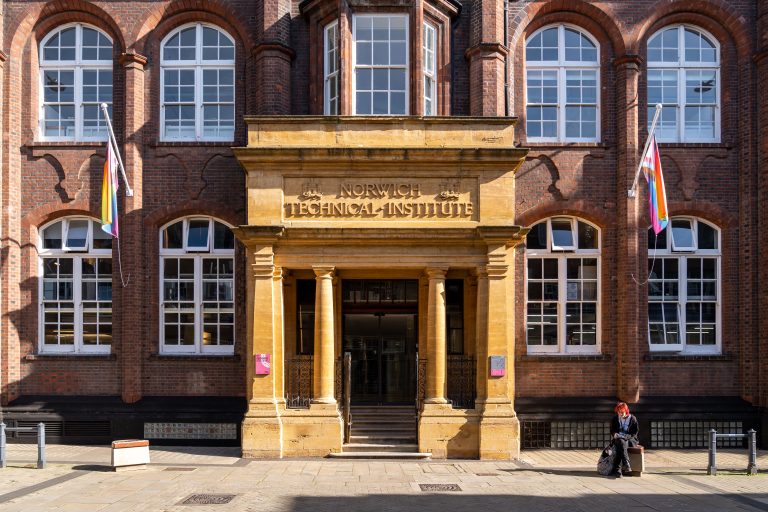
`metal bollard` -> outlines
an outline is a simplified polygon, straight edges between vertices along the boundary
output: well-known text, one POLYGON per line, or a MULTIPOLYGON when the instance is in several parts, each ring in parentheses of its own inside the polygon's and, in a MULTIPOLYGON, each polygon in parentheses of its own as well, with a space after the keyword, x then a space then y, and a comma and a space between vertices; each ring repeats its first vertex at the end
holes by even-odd
POLYGON ((41 422, 42 423, 38 423, 38 452, 37 469, 45 469, 45 424, 41 422))
POLYGON ((710 429, 710 439, 709 460, 707 474, 709 475, 716 476, 717 472, 716 463, 716 454, 717 432, 715 429, 710 429))
POLYGON ((7 449, 6 436, 6 426, 4 422, 0 422, 0 468, 6 468, 7 464, 6 447, 7 449))
POLYGON ((748 431, 748 460, 747 475, 757 475, 758 471, 757 462, 756 436, 756 432, 753 428, 748 431))

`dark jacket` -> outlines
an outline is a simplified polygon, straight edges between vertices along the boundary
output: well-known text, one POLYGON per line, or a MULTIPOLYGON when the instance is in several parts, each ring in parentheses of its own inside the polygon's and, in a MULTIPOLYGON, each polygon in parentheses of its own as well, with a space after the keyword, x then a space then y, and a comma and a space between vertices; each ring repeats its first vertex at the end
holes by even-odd
MULTIPOLYGON (((627 434, 636 444, 639 431, 638 422, 634 415, 630 415, 630 417, 627 434)), ((611 423, 610 431, 611 435, 612 435, 621 431, 620 426, 618 415, 614 413, 611 423)))

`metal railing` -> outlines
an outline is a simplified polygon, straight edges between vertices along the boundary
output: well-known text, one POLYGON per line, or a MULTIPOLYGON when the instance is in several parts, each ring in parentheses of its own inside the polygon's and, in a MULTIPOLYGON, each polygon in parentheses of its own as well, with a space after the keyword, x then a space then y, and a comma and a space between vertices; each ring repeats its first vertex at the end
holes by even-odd
POLYGON ((474 409, 476 396, 476 359, 474 355, 448 355, 446 368, 447 398, 455 409, 474 409))
POLYGON ((7 441, 6 432, 32 432, 37 431, 37 444, 38 448, 37 469, 44 469, 46 464, 45 455, 45 424, 41 422, 35 427, 7 427, 4 422, 0 422, 0 468, 7 468, 7 441))
POLYGON ((717 453, 717 438, 727 438, 748 439, 748 456, 747 475, 756 475, 758 471, 757 464, 757 454, 756 431, 752 428, 745 434, 718 434, 715 429, 711 429, 709 443, 709 459, 707 473, 709 475, 716 476, 717 472, 717 465, 716 461, 717 453))
POLYGON ((313 356, 308 355, 285 358, 285 394, 286 406, 289 408, 308 408, 312 398, 313 374, 313 356))

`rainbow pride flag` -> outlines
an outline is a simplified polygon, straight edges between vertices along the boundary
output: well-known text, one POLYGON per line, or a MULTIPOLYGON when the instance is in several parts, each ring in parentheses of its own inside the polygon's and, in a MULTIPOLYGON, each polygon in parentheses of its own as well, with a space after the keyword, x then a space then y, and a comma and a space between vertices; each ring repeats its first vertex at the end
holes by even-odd
POLYGON ((107 152, 103 175, 101 201, 102 219, 102 230, 114 237, 118 237, 118 217, 117 198, 118 180, 117 175, 118 163, 116 154, 112 146, 112 141, 110 139, 107 145, 107 152))
POLYGON ((648 184, 649 200, 649 210, 651 221, 655 234, 658 234, 665 229, 668 223, 668 212, 666 194, 658 148, 655 137, 655 135, 653 135, 647 150, 642 159, 642 169, 646 180, 648 184))

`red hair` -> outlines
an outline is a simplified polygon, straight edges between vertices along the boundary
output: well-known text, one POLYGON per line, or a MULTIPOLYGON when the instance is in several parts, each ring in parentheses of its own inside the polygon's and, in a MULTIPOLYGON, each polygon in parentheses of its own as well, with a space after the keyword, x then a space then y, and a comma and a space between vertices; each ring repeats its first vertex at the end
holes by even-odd
POLYGON ((615 407, 614 410, 617 414, 622 414, 622 416, 625 412, 627 416, 630 414, 629 408, 627 404, 623 402, 618 402, 615 407))

